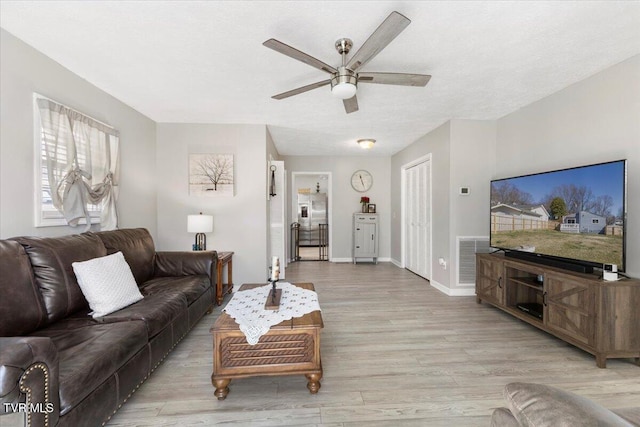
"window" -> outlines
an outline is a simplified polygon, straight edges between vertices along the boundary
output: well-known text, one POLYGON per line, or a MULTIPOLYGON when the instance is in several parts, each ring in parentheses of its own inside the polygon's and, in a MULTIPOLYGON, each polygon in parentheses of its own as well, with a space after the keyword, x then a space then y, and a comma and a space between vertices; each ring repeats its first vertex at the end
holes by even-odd
POLYGON ((115 205, 117 183, 119 136, 116 130, 92 118, 40 95, 34 93, 35 140, 36 144, 36 161, 35 222, 37 226, 71 225, 101 223, 103 229, 116 229, 117 221, 115 205))
POLYGON ((599 219, 592 219, 592 223, 595 224, 599 224, 599 219))

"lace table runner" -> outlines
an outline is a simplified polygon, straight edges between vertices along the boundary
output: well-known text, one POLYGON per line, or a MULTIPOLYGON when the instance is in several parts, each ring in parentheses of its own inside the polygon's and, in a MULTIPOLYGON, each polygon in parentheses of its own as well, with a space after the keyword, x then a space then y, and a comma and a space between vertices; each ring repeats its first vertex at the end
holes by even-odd
POLYGON ((300 317, 306 314, 320 309, 316 292, 298 287, 287 282, 277 282, 277 288, 282 290, 280 305, 278 310, 265 310, 264 308, 267 296, 272 288, 271 284, 247 290, 236 292, 223 310, 238 323, 240 330, 245 334, 247 341, 251 346, 257 344, 261 336, 268 332, 270 327, 290 319, 300 317))

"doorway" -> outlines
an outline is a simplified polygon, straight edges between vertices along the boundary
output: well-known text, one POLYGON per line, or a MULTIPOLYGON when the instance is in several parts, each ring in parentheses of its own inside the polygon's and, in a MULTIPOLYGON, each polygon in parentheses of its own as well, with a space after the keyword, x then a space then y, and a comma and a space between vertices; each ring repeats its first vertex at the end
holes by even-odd
POLYGON ((290 262, 299 261, 329 261, 331 248, 329 236, 331 227, 331 172, 292 172, 291 205, 290 262))
POLYGON ((431 221, 432 214, 431 181, 431 153, 401 167, 402 192, 401 196, 402 202, 402 251, 403 267, 428 280, 431 278, 431 242, 432 238, 431 221))

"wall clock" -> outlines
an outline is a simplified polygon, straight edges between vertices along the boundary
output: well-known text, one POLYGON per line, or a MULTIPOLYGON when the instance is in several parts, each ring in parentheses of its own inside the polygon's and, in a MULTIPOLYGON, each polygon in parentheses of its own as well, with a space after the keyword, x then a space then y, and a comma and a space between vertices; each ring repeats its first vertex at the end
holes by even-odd
POLYGON ((368 171, 364 170, 358 170, 353 173, 351 180, 351 184, 354 190, 361 192, 366 192, 372 187, 373 181, 372 175, 368 171))

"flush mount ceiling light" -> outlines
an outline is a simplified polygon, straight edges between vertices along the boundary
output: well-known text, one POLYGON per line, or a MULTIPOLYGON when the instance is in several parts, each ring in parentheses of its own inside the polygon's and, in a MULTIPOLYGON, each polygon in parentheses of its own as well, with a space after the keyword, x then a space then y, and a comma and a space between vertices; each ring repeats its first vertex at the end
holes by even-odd
POLYGON ((373 147, 376 141, 377 140, 369 138, 367 139, 361 139, 357 140, 357 142, 361 148, 365 149, 369 149, 373 147))

